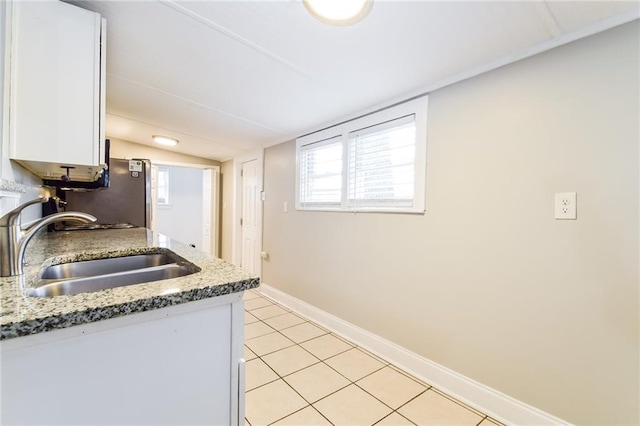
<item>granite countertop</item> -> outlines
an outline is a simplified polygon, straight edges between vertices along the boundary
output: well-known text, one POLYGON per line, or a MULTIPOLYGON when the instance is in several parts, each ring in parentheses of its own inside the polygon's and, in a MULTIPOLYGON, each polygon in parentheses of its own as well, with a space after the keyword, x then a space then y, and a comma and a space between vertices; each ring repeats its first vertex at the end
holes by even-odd
POLYGON ((229 263, 144 228, 57 232, 53 233, 40 232, 28 245, 25 256, 25 274, 18 277, 0 277, 0 340, 35 334, 39 333, 189 302, 247 290, 259 286, 259 279, 229 263), (163 251, 167 248, 198 267, 200 271, 187 276, 135 285, 119 287, 90 293, 51 297, 29 297, 26 290, 33 286, 38 272, 45 262, 50 265, 74 261, 163 251))

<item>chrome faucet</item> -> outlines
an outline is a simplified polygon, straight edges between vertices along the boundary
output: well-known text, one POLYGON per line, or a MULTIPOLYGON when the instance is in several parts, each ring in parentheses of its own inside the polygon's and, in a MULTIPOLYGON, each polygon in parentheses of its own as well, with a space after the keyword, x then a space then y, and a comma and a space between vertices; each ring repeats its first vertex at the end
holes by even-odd
POLYGON ((0 276, 5 277, 10 276, 23 275, 23 270, 24 256, 27 244, 39 229, 49 224, 65 220, 78 221, 84 223, 94 222, 98 219, 89 214, 80 212, 65 212, 53 214, 27 224, 23 227, 20 222, 20 215, 23 209, 31 205, 48 202, 49 196, 42 196, 27 202, 12 210, 0 218, 0 276))

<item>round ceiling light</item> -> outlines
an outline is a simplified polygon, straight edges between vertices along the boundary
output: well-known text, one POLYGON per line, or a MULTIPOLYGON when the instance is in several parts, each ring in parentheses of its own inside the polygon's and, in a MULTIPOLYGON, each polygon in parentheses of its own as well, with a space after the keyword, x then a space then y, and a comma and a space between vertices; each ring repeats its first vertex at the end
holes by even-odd
POLYGON ((156 143, 167 146, 176 146, 179 142, 177 139, 165 136, 155 135, 153 135, 152 138, 156 143))
POLYGON ((370 11, 373 4, 373 0, 303 0, 303 4, 312 15, 323 22, 334 25, 351 25, 363 19, 370 11))

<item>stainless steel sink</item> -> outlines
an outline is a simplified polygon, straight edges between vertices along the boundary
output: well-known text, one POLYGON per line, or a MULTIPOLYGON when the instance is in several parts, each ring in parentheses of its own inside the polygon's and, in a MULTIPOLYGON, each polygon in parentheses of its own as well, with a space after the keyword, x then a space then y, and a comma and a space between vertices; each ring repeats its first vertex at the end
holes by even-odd
POLYGON ((39 275, 39 279, 48 279, 59 280, 102 275, 158 266, 176 264, 176 259, 172 256, 163 253, 161 254, 146 254, 122 257, 108 258, 77 262, 66 263, 50 266, 42 270, 39 275))
POLYGON ((184 276, 201 271, 199 268, 172 252, 167 253, 155 253, 121 257, 107 258, 85 261, 66 263, 44 267, 38 274, 36 286, 27 290, 28 296, 39 297, 48 297, 93 292, 106 289, 143 283, 184 276))

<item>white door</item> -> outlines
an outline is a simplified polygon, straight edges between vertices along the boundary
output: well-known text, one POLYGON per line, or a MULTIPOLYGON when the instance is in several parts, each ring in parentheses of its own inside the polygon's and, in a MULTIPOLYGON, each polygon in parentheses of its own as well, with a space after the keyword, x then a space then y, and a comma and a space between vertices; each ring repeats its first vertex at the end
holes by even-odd
POLYGON ((259 203, 258 170, 258 160, 253 160, 242 164, 241 174, 242 180, 242 205, 241 228, 242 253, 241 260, 241 267, 245 270, 252 273, 259 274, 259 269, 257 264, 258 250, 258 217, 257 210, 259 203))

